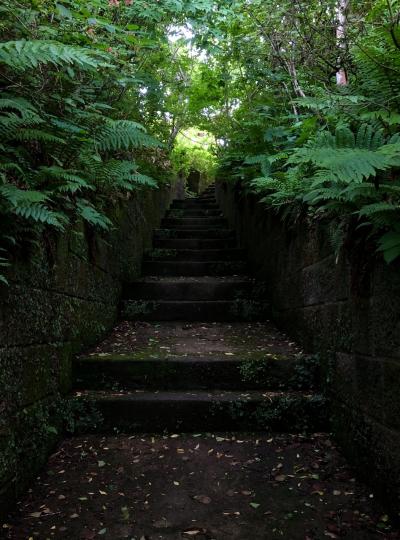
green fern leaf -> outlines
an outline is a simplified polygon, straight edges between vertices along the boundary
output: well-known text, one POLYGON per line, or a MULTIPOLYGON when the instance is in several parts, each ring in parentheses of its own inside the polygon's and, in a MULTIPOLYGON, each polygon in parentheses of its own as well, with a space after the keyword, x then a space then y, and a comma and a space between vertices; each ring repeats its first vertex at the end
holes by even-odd
POLYGON ((146 133, 145 129, 142 125, 132 121, 124 120, 118 120, 114 121, 110 120, 96 135, 96 146, 99 151, 110 151, 127 150, 131 148, 145 148, 161 146, 161 143, 146 133))
POLYGON ((94 206, 88 201, 84 199, 79 199, 76 206, 78 214, 87 222, 92 225, 100 228, 104 230, 109 230, 112 226, 111 220, 94 208, 94 206))
POLYGON ((36 68, 41 64, 48 64, 61 65, 76 64, 84 68, 96 68, 102 65, 100 57, 104 60, 106 56, 91 50, 80 47, 67 45, 56 41, 40 40, 33 40, 29 41, 21 40, 19 41, 11 41, 0 43, 0 63, 6 64, 14 69, 29 69, 36 68))

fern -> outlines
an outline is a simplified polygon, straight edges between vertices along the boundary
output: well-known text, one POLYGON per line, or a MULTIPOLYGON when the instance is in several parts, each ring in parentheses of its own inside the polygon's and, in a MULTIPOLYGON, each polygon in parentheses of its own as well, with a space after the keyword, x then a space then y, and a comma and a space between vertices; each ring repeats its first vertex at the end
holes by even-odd
POLYGON ((395 204, 384 202, 380 202, 376 203, 365 205, 357 212, 360 217, 364 217, 370 222, 379 227, 387 225, 392 222, 395 223, 399 220, 400 216, 400 204, 395 204))
POLYGON ((22 70, 36 68, 41 64, 65 65, 74 64, 86 68, 96 68, 103 64, 100 59, 100 53, 85 48, 67 45, 56 41, 38 40, 19 40, 0 43, 0 62, 13 68, 22 70))
POLYGON ((58 166, 53 166, 49 167, 39 167, 37 176, 43 181, 47 179, 57 184, 52 188, 62 193, 67 193, 74 194, 78 191, 86 189, 93 191, 95 187, 87 182, 86 180, 77 174, 77 171, 64 169, 58 166))
POLYGON ((396 224, 392 230, 388 232, 381 236, 378 242, 378 246, 377 251, 382 253, 386 262, 390 263, 397 259, 400 255, 400 225, 396 224))
POLYGON ((78 199, 76 206, 78 214, 81 218, 89 224, 104 230, 109 230, 113 224, 108 217, 104 214, 98 211, 90 202, 85 199, 78 199))
POLYGON ((59 230, 63 231, 68 220, 66 216, 62 213, 53 211, 46 206, 42 204, 30 204, 28 205, 24 205, 16 206, 14 210, 15 214, 26 219, 52 226, 59 230))
POLYGON ((338 181, 349 184, 353 182, 361 183, 362 181, 371 177, 375 177, 378 172, 388 170, 400 161, 400 147, 399 143, 385 144, 381 130, 373 133, 371 126, 361 125, 356 135, 348 127, 338 127, 334 136, 327 132, 322 133, 310 146, 302 147, 295 151, 288 160, 287 164, 305 164, 310 163, 318 169, 320 169, 315 178, 316 184, 320 183, 326 173, 326 180, 333 181, 338 181))
POLYGON ((124 120, 109 120, 104 127, 97 132, 95 136, 95 142, 96 148, 100 151, 110 151, 127 150, 131 148, 147 148, 160 146, 160 142, 146 133, 145 128, 140 124, 132 121, 124 120))

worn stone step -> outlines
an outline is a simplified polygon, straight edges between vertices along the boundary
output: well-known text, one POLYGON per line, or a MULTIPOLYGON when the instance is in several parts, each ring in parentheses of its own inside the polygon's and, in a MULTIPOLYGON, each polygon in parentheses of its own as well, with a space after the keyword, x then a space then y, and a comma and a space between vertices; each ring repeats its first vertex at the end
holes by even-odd
POLYGON ((326 418, 324 399, 318 395, 300 392, 262 392, 258 391, 238 392, 229 392, 221 390, 212 391, 170 392, 166 391, 154 392, 139 391, 127 393, 117 392, 78 392, 75 399, 81 403, 80 407, 81 411, 86 407, 92 412, 97 411, 101 419, 98 423, 89 425, 86 431, 93 432, 109 433, 122 432, 126 433, 143 432, 206 432, 223 430, 244 431, 314 432, 326 430, 328 426, 326 418))
POLYGON ((218 276, 244 274, 247 268, 247 263, 242 261, 144 261, 142 267, 144 275, 151 276, 218 276))
POLYGON ((250 293, 253 283, 250 279, 242 278, 228 277, 219 278, 213 277, 203 278, 205 277, 193 278, 189 277, 183 278, 176 278, 170 277, 158 279, 150 278, 145 278, 124 286, 123 295, 124 300, 165 300, 234 300, 235 298, 242 297, 250 293))
POLYGON ((162 227, 174 229, 200 229, 221 228, 227 226, 227 222, 225 218, 221 217, 205 217, 203 218, 164 218, 161 223, 162 227))
POLYGON ((188 239, 206 239, 229 238, 235 238, 235 232, 231 229, 225 228, 227 229, 222 228, 220 229, 213 228, 209 229, 156 229, 154 232, 154 238, 161 239, 173 238, 188 239))
POLYGON ((185 209, 189 208, 194 209, 220 209, 216 201, 208 202, 199 201, 198 199, 187 199, 183 200, 174 200, 170 208, 173 209, 178 209, 182 208, 185 209))
POLYGON ((180 218, 185 217, 183 218, 202 217, 221 217, 222 213, 219 208, 173 208, 167 212, 167 217, 172 218, 180 218))
POLYGON ((236 238, 228 238, 224 239, 220 238, 214 238, 202 239, 196 238, 169 238, 165 239, 159 238, 154 238, 153 244, 154 248, 177 249, 224 249, 236 247, 236 238))
POLYGON ((245 257, 245 250, 240 248, 229 248, 227 249, 153 249, 146 252, 145 257, 145 261, 242 261, 245 257))
POLYGON ((168 301, 162 300, 127 300, 122 302, 121 313, 121 317, 126 320, 151 321, 211 321, 213 322, 222 321, 226 322, 264 320, 269 314, 269 308, 265 303, 239 298, 235 300, 172 300, 168 301))
POLYGON ((171 390, 209 390, 213 389, 234 390, 252 390, 257 389, 272 390, 311 390, 316 377, 316 366, 307 363, 307 358, 268 353, 259 351, 252 351, 248 354, 244 353, 237 353, 231 357, 223 356, 172 356, 164 348, 158 351, 147 349, 129 354, 104 354, 77 358, 73 364, 74 387, 78 389, 97 390, 108 390, 114 388, 125 391, 138 389, 171 390))

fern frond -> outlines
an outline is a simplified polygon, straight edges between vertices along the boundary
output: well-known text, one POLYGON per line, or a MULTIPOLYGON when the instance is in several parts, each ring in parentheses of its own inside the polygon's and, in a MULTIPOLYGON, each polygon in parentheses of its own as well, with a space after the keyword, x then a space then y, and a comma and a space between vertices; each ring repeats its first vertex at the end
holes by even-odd
POLYGON ((145 128, 140 124, 132 121, 124 120, 110 120, 104 127, 99 130, 95 137, 95 145, 99 151, 110 151, 127 150, 131 148, 145 148, 161 146, 161 143, 151 136, 147 134, 145 128))
POLYGON ((50 225, 60 230, 64 230, 65 225, 68 221, 66 217, 63 213, 50 210, 49 208, 42 204, 32 204, 30 205, 24 205, 15 207, 14 211, 16 215, 20 216, 26 219, 30 219, 36 222, 39 222, 48 225, 50 225))
MULTIPOLYGON (((23 70, 37 67, 41 64, 48 64, 61 65, 76 64, 84 68, 94 68, 99 67, 102 63, 100 59, 100 53, 81 47, 67 45, 56 41, 44 40, 30 40, 32 41, 19 40, 0 43, 0 63, 6 64, 14 69, 19 69, 23 70)), ((102 55, 103 60, 106 58, 102 55)))
POLYGON ((384 155, 370 150, 359 148, 300 148, 288 161, 288 163, 305 163, 309 162, 333 175, 339 180, 347 183, 354 182, 362 182, 363 180, 376 175, 376 172, 386 170, 391 166, 390 160, 384 155))
POLYGON ((78 214, 81 218, 90 224, 98 227, 104 230, 108 230, 112 227, 112 223, 110 219, 106 215, 101 213, 88 201, 84 199, 78 199, 76 206, 78 214))
POLYGON ((36 129, 27 129, 23 128, 16 132, 13 138, 14 140, 27 142, 28 141, 41 141, 39 142, 58 144, 64 145, 66 141, 55 135, 51 133, 36 129))
POLYGON ((13 112, 6 113, 0 116, 0 134, 3 140, 10 140, 15 139, 15 135, 22 129, 35 126, 42 124, 45 121, 39 117, 36 113, 26 110, 25 109, 23 117, 13 112))
POLYGON ((393 204, 385 202, 378 202, 380 203, 375 203, 363 206, 359 211, 358 214, 365 217, 370 218, 379 214, 386 213, 400 213, 400 205, 393 204))
POLYGON ((39 191, 33 190, 23 190, 18 188, 12 184, 5 184, 0 186, 0 195, 11 205, 15 207, 20 205, 25 206, 33 204, 42 203, 48 200, 48 196, 44 193, 39 191))
POLYGON ((52 166, 50 167, 40 167, 37 173, 40 179, 47 178, 57 182, 56 191, 73 194, 83 189, 95 190, 94 186, 90 184, 83 178, 77 175, 75 170, 67 170, 57 166, 52 166))
POLYGON ((18 111, 20 115, 23 119, 26 118, 28 119, 39 115, 37 109, 27 100, 21 97, 9 96, 11 97, 6 97, 0 98, 0 110, 9 109, 18 111))

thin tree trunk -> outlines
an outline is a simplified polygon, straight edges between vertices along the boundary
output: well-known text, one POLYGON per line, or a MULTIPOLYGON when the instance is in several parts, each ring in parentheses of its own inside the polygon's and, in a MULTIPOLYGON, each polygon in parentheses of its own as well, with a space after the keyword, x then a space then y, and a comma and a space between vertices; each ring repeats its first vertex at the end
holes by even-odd
MULTIPOLYGON (((337 8, 338 24, 336 32, 337 42, 339 50, 344 53, 346 49, 346 44, 347 16, 347 11, 351 0, 339 0, 337 8)), ((346 71, 342 65, 342 58, 344 55, 340 54, 339 59, 339 63, 340 67, 336 74, 336 81, 339 86, 345 86, 348 84, 348 80, 346 71)))

